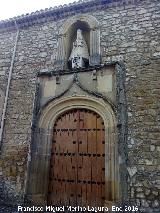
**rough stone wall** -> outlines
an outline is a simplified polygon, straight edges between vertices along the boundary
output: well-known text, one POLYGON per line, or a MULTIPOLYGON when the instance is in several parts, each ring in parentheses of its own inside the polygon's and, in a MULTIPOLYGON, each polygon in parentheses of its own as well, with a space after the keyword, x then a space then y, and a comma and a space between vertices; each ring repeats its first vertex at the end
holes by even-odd
POLYGON ((13 50, 15 35, 15 31, 11 31, 13 32, 5 32, 0 34, 0 118, 1 118, 3 107, 4 99, 7 83, 9 69, 10 67, 12 54, 13 50))
MULTIPOLYGON (((27 167, 27 158, 31 135, 31 129, 32 115, 36 83, 36 74, 39 70, 44 69, 52 64, 51 59, 51 53, 52 55, 56 44, 55 38, 57 33, 52 32, 57 32, 57 28, 55 28, 55 23, 52 23, 49 31, 48 31, 50 24, 40 26, 36 26, 25 29, 20 29, 14 62, 12 78, 11 79, 10 89, 7 107, 3 140, 0 164, 1 164, 1 180, 3 193, 1 195, 5 198, 9 197, 11 199, 6 202, 16 203, 18 199, 20 202, 23 198, 25 188, 25 184, 27 167)), ((3 71, 6 67, 6 73, 3 72, 2 81, 2 85, 6 86, 8 73, 11 63, 11 59, 15 40, 16 32, 13 35, 7 32, 1 35, 2 50, 4 50, 4 55, 8 53, 10 57, 0 63, 3 71)))
POLYGON ((128 180, 129 184, 129 199, 135 201, 136 205, 141 206, 140 209, 145 212, 155 211, 155 212, 160 210, 159 204, 160 182, 160 163, 159 159, 160 143, 159 144, 160 136, 159 130, 160 126, 159 102, 160 94, 160 40, 159 36, 160 30, 159 20, 160 14, 160 5, 154 3, 150 4, 129 5, 124 7, 115 8, 100 12, 96 17, 101 23, 101 49, 103 53, 102 58, 103 62, 110 60, 114 60, 117 58, 123 58, 126 70, 126 94, 128 106, 128 170, 130 177, 128 180))
MULTIPOLYGON (((10 89, 5 125, 5 129, 3 141, 2 152, 2 172, 5 189, 4 188, 5 195, 12 198, 15 197, 21 198, 23 196, 24 190, 26 166, 27 166, 27 156, 30 139, 31 126, 32 114, 33 102, 35 90, 35 81, 36 71, 38 71, 41 66, 45 67, 46 60, 45 55, 44 51, 45 47, 44 43, 46 43, 45 36, 41 36, 41 29, 29 29, 20 31, 19 37, 17 45, 16 55, 14 63, 14 68, 11 82, 10 89)), ((7 48, 7 44, 6 46, 4 42, 4 48, 7 48)), ((11 62, 8 60, 9 66, 11 62)))
MULTIPOLYGON (((12 32, 6 32, 0 33, 0 122, 1 120, 1 118, 3 109, 5 94, 7 85, 9 69, 10 69, 12 54, 14 45, 15 35, 15 31, 10 31, 12 32)), ((4 187, 3 181, 4 173, 3 167, 4 163, 0 156, 0 193, 3 197, 4 187)), ((1 127, 1 122, 0 124, 1 127)), ((1 197, 0 199, 1 201, 1 197)))
MULTIPOLYGON (((160 168, 159 161, 160 143, 159 145, 160 135, 159 131, 160 123, 159 103, 160 95, 160 88, 159 84, 160 80, 160 39, 159 41, 160 27, 159 21, 160 13, 160 5, 157 1, 149 2, 147 1, 136 4, 130 4, 125 6, 105 8, 98 11, 96 9, 87 13, 96 17, 100 24, 101 36, 101 45, 102 63, 119 60, 123 60, 126 68, 126 92, 128 107, 128 171, 129 175, 128 182, 129 187, 128 194, 129 199, 139 206, 143 212, 159 212, 160 176, 159 172, 160 168)), ((31 128, 32 114, 35 90, 36 74, 41 69, 53 70, 57 47, 58 30, 66 19, 60 19, 57 21, 53 21, 20 29, 13 72, 10 89, 5 125, 2 150, 0 164, 1 167, 0 174, 4 188, 5 196, 11 199, 21 199, 24 194, 25 183, 27 167, 27 154, 29 149, 31 128)), ((0 44, 5 53, 0 56, 0 83, 3 91, 5 88, 15 37, 15 31, 0 34, 0 44)))

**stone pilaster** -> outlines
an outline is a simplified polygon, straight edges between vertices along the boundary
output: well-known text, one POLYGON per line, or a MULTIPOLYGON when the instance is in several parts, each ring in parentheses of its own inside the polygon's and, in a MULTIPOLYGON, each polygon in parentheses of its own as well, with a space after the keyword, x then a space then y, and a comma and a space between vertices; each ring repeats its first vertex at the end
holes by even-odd
POLYGON ((93 29, 90 32, 90 57, 89 64, 92 66, 99 65, 100 63, 100 30, 97 28, 93 29))

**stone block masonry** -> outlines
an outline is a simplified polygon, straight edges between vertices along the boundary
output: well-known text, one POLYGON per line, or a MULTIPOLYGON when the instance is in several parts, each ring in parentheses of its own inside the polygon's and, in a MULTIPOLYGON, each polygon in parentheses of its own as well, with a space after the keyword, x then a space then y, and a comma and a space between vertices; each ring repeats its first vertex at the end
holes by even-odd
MULTIPOLYGON (((128 125, 127 144, 127 149, 128 157, 127 162, 128 180, 128 200, 139 208, 140 212, 150 213, 151 212, 160 212, 160 204, 159 200, 160 194, 160 103, 160 24, 160 5, 158 1, 134 1, 131 3, 122 5, 105 4, 102 6, 97 5, 86 9, 82 9, 81 13, 89 14, 96 18, 100 25, 101 59, 102 64, 117 61, 123 61, 126 70, 125 87, 127 102, 128 125)), ((27 173, 27 163, 29 159, 29 153, 31 138, 31 129, 34 99, 36 87, 37 72, 44 69, 53 70, 56 57, 57 48, 57 44, 59 29, 66 20, 73 16, 71 12, 67 12, 66 16, 60 17, 55 20, 45 17, 42 22, 33 24, 29 26, 19 27, 19 34, 11 81, 4 128, 2 146, 0 157, 0 201, 6 202, 10 204, 23 203, 27 173)), ((0 26, 0 115, 1 117, 3 107, 6 88, 16 34, 16 30, 7 28, 0 26)))

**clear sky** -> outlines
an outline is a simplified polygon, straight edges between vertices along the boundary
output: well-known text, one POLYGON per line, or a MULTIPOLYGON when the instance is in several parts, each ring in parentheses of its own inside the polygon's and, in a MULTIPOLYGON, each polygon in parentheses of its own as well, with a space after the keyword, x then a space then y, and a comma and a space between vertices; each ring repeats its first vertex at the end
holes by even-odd
POLYGON ((67 4, 78 0, 0 0, 0 20, 4 20, 16 16, 24 14, 33 12, 39 10, 56 6, 61 5, 67 4))

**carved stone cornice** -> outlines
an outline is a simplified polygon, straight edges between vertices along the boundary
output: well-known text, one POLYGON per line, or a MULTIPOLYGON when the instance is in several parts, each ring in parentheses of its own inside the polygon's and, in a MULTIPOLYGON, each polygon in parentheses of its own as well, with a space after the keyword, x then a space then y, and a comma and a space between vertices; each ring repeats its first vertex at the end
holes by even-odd
POLYGON ((109 62, 104 64, 98 65, 100 66, 95 66, 86 68, 82 68, 69 70, 46 70, 41 72, 40 70, 37 74, 38 77, 45 76, 53 76, 70 74, 82 72, 88 72, 90 71, 102 69, 103 67, 116 65, 116 64, 120 62, 117 61, 111 61, 109 62))

